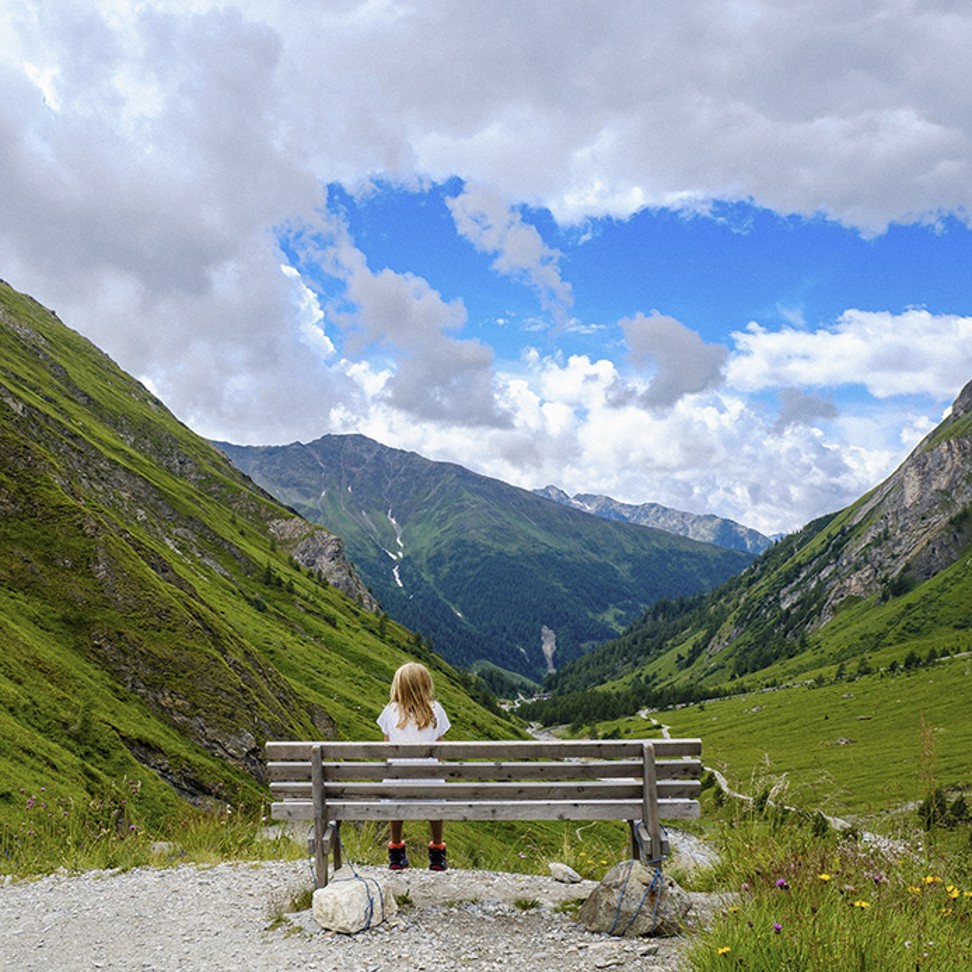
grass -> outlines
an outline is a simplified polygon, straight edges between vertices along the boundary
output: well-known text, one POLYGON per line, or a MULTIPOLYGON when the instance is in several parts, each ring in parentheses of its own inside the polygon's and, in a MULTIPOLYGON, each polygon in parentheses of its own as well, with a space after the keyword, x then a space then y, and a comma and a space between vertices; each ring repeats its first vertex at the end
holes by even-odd
MULTIPOLYGON (((559 862, 570 866, 584 878, 599 880, 610 867, 628 857, 630 842, 627 825, 622 823, 534 822, 524 823, 492 822, 455 823, 445 825, 450 868, 548 875, 550 862, 559 862)), ((342 847, 345 858, 357 864, 382 865, 387 862, 387 826, 377 822, 346 823, 341 830, 342 847)), ((405 836, 413 866, 421 866, 428 834, 425 824, 407 824, 405 836)))
POLYGON ((106 789, 101 796, 81 801, 46 787, 20 793, 19 816, 0 822, 0 873, 17 877, 32 877, 56 871, 79 872, 87 870, 126 869, 141 866, 165 866, 186 862, 212 864, 227 860, 293 859, 302 856, 299 846, 277 829, 267 827, 264 807, 253 804, 227 804, 218 810, 204 810, 184 805, 161 826, 148 824, 140 801, 141 783, 129 777, 106 789))
MULTIPOLYGON (((733 789, 751 793, 750 779, 754 766, 789 777, 792 800, 799 806, 866 822, 869 827, 890 826, 899 808, 925 797, 930 778, 945 786, 969 783, 968 753, 972 745, 972 722, 969 718, 969 694, 972 689, 972 656, 953 656, 906 673, 870 675, 754 693, 651 713, 651 718, 670 726, 672 736, 701 736, 705 763, 723 772, 733 789)), ((652 723, 637 716, 598 726, 602 733, 615 732, 623 736, 652 736, 652 723)))
POLYGON ((972 863, 968 828, 925 836, 890 853, 850 835, 821 834, 810 817, 769 805, 731 801, 722 813, 717 840, 720 860, 709 876, 715 888, 734 892, 733 899, 709 929, 694 937, 687 954, 696 972, 737 969, 759 972, 880 969, 884 972, 947 972, 972 966, 972 863))
MULTIPOLYGON (((0 824, 0 874, 26 878, 54 872, 170 865, 187 862, 209 864, 230 860, 302 859, 307 856, 305 834, 289 830, 268 820, 266 805, 240 791, 235 800, 207 810, 181 804, 159 822, 152 807, 145 804, 142 782, 131 776, 105 786, 98 797, 81 799, 52 785, 19 790, 16 806, 0 824)), ((607 868, 628 855, 628 830, 622 823, 449 823, 446 833, 451 867, 547 875, 550 861, 564 862, 585 877, 599 879, 607 868)), ((387 824, 367 822, 345 824, 341 831, 344 860, 357 864, 382 865, 387 861, 387 824)), ((405 834, 418 865, 428 837, 425 825, 408 825, 405 834)))

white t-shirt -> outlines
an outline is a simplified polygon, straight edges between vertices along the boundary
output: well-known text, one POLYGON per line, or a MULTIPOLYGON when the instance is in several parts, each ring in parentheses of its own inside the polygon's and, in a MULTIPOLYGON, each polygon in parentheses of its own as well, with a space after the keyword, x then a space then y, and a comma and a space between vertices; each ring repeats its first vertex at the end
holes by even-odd
POLYGON ((397 703, 391 702, 385 707, 376 721, 391 743, 422 743, 435 742, 449 730, 451 723, 439 701, 433 701, 432 706, 434 720, 432 724, 420 730, 412 719, 403 727, 398 727, 399 716, 397 703))

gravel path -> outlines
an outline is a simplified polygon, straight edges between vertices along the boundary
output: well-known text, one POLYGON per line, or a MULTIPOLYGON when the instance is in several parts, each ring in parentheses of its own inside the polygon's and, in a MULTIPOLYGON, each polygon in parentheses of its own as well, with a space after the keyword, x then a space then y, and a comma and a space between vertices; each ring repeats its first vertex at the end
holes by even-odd
POLYGON ((379 878, 392 894, 408 894, 412 903, 383 925, 351 937, 330 933, 316 925, 310 911, 288 913, 296 896, 313 886, 308 866, 304 861, 221 865, 205 868, 186 865, 167 869, 139 869, 123 873, 93 872, 9 883, 0 888, 0 968, 7 970, 154 972, 202 970, 379 972, 478 970, 577 972, 614 968, 643 972, 676 972, 684 939, 626 940, 588 932, 569 914, 556 910, 558 903, 590 894, 594 882, 566 885, 547 877, 453 870, 440 874, 417 870, 392 874, 383 868, 359 867, 361 875, 379 878), (513 902, 536 898, 541 906, 523 911, 513 902))

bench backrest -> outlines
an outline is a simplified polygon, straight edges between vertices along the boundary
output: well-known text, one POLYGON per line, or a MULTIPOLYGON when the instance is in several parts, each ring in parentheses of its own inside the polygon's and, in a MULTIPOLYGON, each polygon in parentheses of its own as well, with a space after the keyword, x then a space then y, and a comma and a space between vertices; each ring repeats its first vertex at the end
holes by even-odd
POLYGON ((314 820, 314 754, 320 753, 320 794, 326 818, 332 820, 443 819, 447 820, 588 819, 645 820, 650 816, 646 801, 653 801, 660 819, 683 819, 698 816, 698 804, 701 742, 697 739, 550 741, 445 741, 432 744, 395 744, 383 742, 268 742, 266 747, 273 802, 272 815, 275 819, 314 820))

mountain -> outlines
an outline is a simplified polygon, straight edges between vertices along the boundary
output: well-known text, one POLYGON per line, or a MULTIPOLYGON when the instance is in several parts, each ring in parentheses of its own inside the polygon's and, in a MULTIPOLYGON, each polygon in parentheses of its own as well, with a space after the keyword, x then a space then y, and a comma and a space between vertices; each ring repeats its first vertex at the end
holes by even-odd
POLYGON ((657 600, 706 590, 747 566, 752 556, 629 523, 599 519, 450 463, 435 462, 405 451, 389 448, 359 435, 327 435, 311 443, 255 447, 216 443, 243 472, 307 519, 327 524, 345 539, 350 557, 385 609, 396 620, 425 634, 448 660, 468 668, 483 660, 535 679, 598 642, 615 636, 649 604, 657 600))
POLYGON ((576 494, 572 497, 556 486, 549 485, 533 491, 538 495, 562 504, 611 520, 619 520, 655 528, 703 542, 759 555, 775 541, 757 531, 730 520, 710 514, 693 514, 669 508, 656 503, 628 504, 600 494, 576 494))
POLYGON ((470 698, 462 677, 429 651, 414 635, 386 619, 345 557, 339 537, 302 519, 254 485, 217 450, 177 421, 146 389, 35 301, 0 283, 0 691, 0 821, 26 791, 48 790, 79 801, 98 798, 125 779, 139 781, 145 813, 164 814, 185 798, 199 803, 236 794, 262 800, 263 741, 276 736, 379 738, 375 723, 396 666, 416 656, 428 662, 459 736, 492 737, 516 734, 511 726, 470 698))
POLYGON ((592 687, 601 686, 605 711, 631 711, 650 702, 688 700, 801 680, 830 678, 846 671, 895 671, 946 654, 972 650, 972 410, 972 382, 963 389, 946 418, 886 481, 841 512, 819 519, 766 551, 745 571, 704 596, 653 605, 622 636, 568 667, 552 680, 560 709, 569 708, 571 693, 589 695, 592 687))

